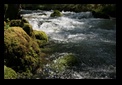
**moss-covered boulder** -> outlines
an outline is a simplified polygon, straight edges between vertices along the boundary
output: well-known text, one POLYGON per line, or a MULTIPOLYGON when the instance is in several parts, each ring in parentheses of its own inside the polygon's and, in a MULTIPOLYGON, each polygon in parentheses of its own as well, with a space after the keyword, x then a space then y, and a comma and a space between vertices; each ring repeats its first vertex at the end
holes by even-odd
POLYGON ((22 18, 22 22, 25 23, 29 23, 29 21, 24 18, 22 18))
POLYGON ((26 19, 22 18, 22 19, 11 20, 9 24, 10 27, 22 27, 25 32, 30 36, 33 38, 35 38, 34 31, 33 33, 32 25, 30 25, 28 21, 26 19))
POLYGON ((78 59, 74 56, 76 55, 70 54, 64 56, 57 58, 59 59, 53 60, 55 61, 51 64, 51 68, 53 68, 53 69, 58 71, 62 71, 69 67, 76 65, 78 63, 78 59))
POLYGON ((33 26, 28 23, 24 23, 23 27, 22 27, 25 32, 30 36, 33 38, 35 37, 34 32, 32 28, 32 27, 33 26))
POLYGON ((4 59, 5 63, 4 64, 9 67, 12 67, 15 71, 20 72, 26 71, 29 70, 32 72, 33 71, 39 66, 40 60, 40 49, 36 41, 29 36, 22 28, 18 27, 11 27, 7 29, 4 32, 4 59))
POLYGON ((16 79, 17 77, 17 73, 11 68, 7 67, 4 65, 4 79, 16 79))
POLYGON ((58 17, 62 16, 62 15, 59 10, 54 10, 54 12, 49 16, 54 17, 58 17))
POLYGON ((43 40, 44 40, 48 41, 48 37, 46 33, 44 31, 40 31, 34 30, 34 32, 36 39, 43 40))
POLYGON ((34 30, 34 35, 35 33, 36 40, 40 47, 46 44, 47 44, 48 40, 48 37, 46 33, 42 31, 40 31, 34 30))
POLYGON ((21 19, 16 19, 18 20, 11 20, 10 23, 10 27, 23 27, 24 23, 24 21, 23 23, 21 19))

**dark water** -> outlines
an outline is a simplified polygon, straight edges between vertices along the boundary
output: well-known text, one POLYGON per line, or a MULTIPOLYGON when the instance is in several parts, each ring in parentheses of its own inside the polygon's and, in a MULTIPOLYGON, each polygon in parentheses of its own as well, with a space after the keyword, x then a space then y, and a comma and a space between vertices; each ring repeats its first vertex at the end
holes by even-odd
POLYGON ((57 78, 64 79, 115 79, 116 77, 116 19, 112 20, 108 19, 94 18, 90 12, 82 12, 78 13, 72 12, 62 12, 63 16, 55 18, 51 18, 50 15, 53 11, 45 11, 37 10, 39 11, 34 11, 23 15, 32 25, 34 30, 42 30, 46 32, 49 37, 49 42, 53 42, 50 46, 51 48, 55 48, 54 52, 53 53, 49 58, 53 62, 58 58, 67 54, 70 53, 74 54, 78 59, 79 61, 77 65, 73 66, 70 68, 68 68, 61 72, 55 71, 51 69, 50 64, 48 64, 44 66, 43 73, 38 74, 38 78, 40 76, 41 78, 48 79, 53 79, 57 78))

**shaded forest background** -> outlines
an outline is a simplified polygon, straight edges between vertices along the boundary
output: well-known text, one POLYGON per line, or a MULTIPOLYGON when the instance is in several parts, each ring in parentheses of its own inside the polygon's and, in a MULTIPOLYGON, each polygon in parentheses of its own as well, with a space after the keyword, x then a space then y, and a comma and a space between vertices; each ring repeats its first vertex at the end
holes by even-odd
POLYGON ((61 10, 66 11, 71 11, 78 12, 93 11, 91 12, 96 13, 96 15, 94 16, 98 17, 103 16, 101 15, 106 16, 116 17, 116 4, 22 4, 22 8, 25 9, 38 10, 36 9, 45 10, 58 10, 63 11, 61 10))

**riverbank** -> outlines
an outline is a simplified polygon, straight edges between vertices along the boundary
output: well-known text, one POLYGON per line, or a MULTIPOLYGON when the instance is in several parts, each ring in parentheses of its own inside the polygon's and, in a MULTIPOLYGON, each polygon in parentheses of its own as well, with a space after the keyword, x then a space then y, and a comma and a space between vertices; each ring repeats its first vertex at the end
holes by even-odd
POLYGON ((116 19, 116 4, 31 4, 25 5, 27 4, 22 4, 22 8, 26 10, 29 10, 27 9, 32 10, 48 10, 46 11, 52 10, 67 11, 82 12, 91 11, 92 12, 94 17, 99 18, 106 18, 115 17, 116 19))

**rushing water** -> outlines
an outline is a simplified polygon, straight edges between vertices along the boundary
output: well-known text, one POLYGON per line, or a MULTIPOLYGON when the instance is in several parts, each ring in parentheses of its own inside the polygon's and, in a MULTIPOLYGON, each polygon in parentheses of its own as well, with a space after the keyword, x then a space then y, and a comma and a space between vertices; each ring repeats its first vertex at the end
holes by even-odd
POLYGON ((109 19, 95 18, 93 17, 91 12, 78 12, 80 13, 71 12, 67 11, 67 12, 62 11, 63 16, 61 17, 50 17, 50 14, 54 11, 45 11, 37 10, 33 11, 29 10, 22 10, 26 12, 27 13, 22 15, 29 21, 29 22, 33 27, 34 30, 41 30, 47 33, 50 42, 53 41, 52 47, 56 47, 57 48, 51 56, 49 56, 49 59, 53 59, 51 60, 53 61, 59 57, 60 57, 67 54, 67 53, 71 53, 75 55, 79 60, 80 61, 78 65, 72 67, 72 68, 64 70, 63 72, 56 72, 52 70, 51 69, 48 64, 45 66, 43 72, 47 74, 43 76, 41 75, 44 79, 49 79, 49 78, 53 79, 57 78, 64 79, 115 79, 116 77, 116 19, 113 20, 109 19))

